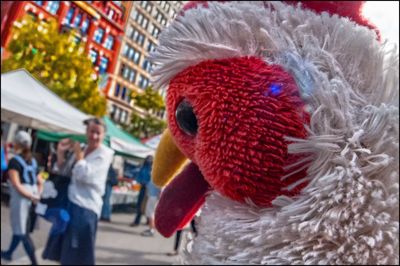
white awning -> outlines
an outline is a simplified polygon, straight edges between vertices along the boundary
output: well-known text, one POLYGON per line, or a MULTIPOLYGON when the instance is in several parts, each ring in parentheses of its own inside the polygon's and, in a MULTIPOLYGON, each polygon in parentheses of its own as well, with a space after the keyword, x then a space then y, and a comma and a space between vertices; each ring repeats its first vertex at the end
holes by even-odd
POLYGON ((79 134, 85 134, 85 127, 82 122, 90 116, 82 112, 59 97, 31 75, 26 69, 19 69, 1 74, 1 121, 14 122, 23 126, 30 127, 37 129, 60 132, 79 134))

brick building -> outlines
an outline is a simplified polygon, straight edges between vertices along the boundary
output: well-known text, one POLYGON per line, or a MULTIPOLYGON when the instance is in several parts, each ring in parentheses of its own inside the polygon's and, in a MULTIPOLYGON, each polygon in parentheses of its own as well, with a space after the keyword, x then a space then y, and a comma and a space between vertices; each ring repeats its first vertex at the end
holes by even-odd
POLYGON ((105 95, 108 95, 111 83, 110 75, 114 72, 116 66, 124 32, 125 25, 129 16, 132 3, 131 1, 2 1, 1 6, 2 15, 1 20, 1 37, 2 59, 7 57, 8 55, 4 48, 10 43, 12 36, 11 31, 13 23, 26 15, 30 15, 41 20, 56 19, 60 27, 60 31, 65 31, 74 28, 78 29, 75 42, 85 42, 85 48, 93 63, 95 69, 102 78, 101 87, 105 95))
MULTIPOLYGON (((133 105, 130 96, 132 91, 140 92, 150 85, 150 75, 151 65, 147 58, 149 54, 158 44, 158 35, 161 31, 176 15, 180 10, 185 1, 134 1, 131 10, 129 18, 125 28, 125 34, 123 38, 122 45, 114 74, 112 76, 111 87, 107 94, 110 116, 116 123, 125 124, 129 122, 131 112, 133 111, 143 115, 145 111, 133 105)), ((157 117, 163 117, 164 113, 157 113, 157 117)), ((161 92, 161 96, 165 96, 165 92, 161 92)))

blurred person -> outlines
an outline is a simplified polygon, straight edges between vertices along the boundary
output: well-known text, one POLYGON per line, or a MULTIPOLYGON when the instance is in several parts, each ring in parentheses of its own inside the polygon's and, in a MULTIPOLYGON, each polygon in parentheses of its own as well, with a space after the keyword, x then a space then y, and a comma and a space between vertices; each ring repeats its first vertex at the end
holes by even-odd
POLYGON ((155 227, 155 223, 154 216, 156 207, 160 196, 161 190, 160 188, 159 188, 150 180, 147 186, 147 196, 148 198, 146 203, 145 214, 149 222, 148 224, 149 228, 141 233, 142 236, 152 236, 154 235, 155 227))
MULTIPOLYGON (((43 253, 43 258, 58 261, 63 265, 95 265, 95 243, 98 221, 103 203, 102 199, 105 189, 108 170, 112 161, 114 151, 102 144, 105 136, 106 127, 103 121, 98 118, 91 118, 84 121, 86 126, 87 146, 82 150, 81 146, 79 142, 74 143, 73 148, 75 161, 72 170, 71 181, 68 190, 68 205, 67 210, 70 216, 70 221, 65 232, 55 235, 50 235, 43 253)), ((62 167, 66 162, 63 156, 63 145, 57 146, 57 163, 58 167, 62 167)))
POLYGON ((147 185, 149 184, 151 177, 151 172, 153 160, 153 156, 149 155, 145 159, 136 179, 136 180, 141 186, 138 198, 137 205, 137 213, 135 219, 130 225, 131 226, 138 226, 140 223, 142 215, 143 206, 145 206, 145 201, 147 185))
POLYGON ((29 229, 30 225, 28 224, 29 214, 32 203, 36 203, 39 201, 42 188, 43 181, 39 173, 36 160, 33 157, 31 151, 32 138, 26 131, 18 131, 14 140, 14 150, 17 154, 9 161, 8 170, 10 189, 10 212, 11 224, 13 235, 8 251, 1 251, 1 258, 7 260, 12 260, 12 255, 21 241, 28 256, 31 261, 32 265, 37 265, 37 260, 35 254, 35 249, 32 241, 29 236, 29 229))
POLYGON ((103 205, 102 207, 100 220, 102 221, 111 222, 111 219, 112 207, 110 202, 112 193, 112 187, 118 184, 118 174, 116 170, 114 169, 112 165, 111 165, 108 171, 106 184, 104 196, 103 194, 103 205))
MULTIPOLYGON (((169 256, 173 256, 178 255, 178 252, 181 240, 182 234, 183 229, 176 231, 175 241, 174 244, 174 248, 173 252, 170 252, 166 254, 169 256)), ((197 232, 195 224, 195 222, 194 218, 193 218, 190 223, 191 229, 195 236, 197 236, 197 232)))
POLYGON ((3 174, 7 169, 7 160, 5 146, 3 142, 3 132, 1 128, 1 176, 3 179, 3 174))

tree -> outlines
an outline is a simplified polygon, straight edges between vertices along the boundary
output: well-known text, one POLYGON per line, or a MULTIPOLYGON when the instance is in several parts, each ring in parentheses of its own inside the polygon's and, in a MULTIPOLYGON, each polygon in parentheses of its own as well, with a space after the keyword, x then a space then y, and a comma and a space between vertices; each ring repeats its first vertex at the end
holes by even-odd
POLYGON ((74 42, 76 34, 74 30, 64 33, 59 33, 57 24, 55 20, 46 21, 37 21, 30 16, 27 16, 13 26, 12 39, 7 49, 13 54, 2 62, 1 69, 2 73, 21 68, 25 68, 35 77, 63 99, 84 112, 90 114, 98 116, 103 116, 106 111, 106 99, 100 92, 98 88, 98 77, 89 58, 85 53, 83 44, 74 42))
POLYGON ((165 121, 155 116, 150 114, 151 111, 155 112, 164 111, 165 109, 165 105, 161 95, 151 87, 147 87, 143 93, 132 93, 132 98, 135 105, 146 110, 144 115, 137 114, 139 113, 132 112, 131 117, 131 122, 126 128, 126 130, 136 137, 141 138, 148 138, 155 135, 159 134, 165 129, 166 125, 165 121))

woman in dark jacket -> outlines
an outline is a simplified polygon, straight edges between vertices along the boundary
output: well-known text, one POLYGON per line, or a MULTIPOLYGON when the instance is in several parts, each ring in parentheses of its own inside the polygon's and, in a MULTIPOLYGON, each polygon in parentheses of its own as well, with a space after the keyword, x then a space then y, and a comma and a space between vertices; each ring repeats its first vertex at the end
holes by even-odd
POLYGON ((37 264, 34 247, 33 243, 29 236, 28 225, 29 212, 32 202, 37 203, 40 198, 40 194, 42 190, 42 180, 38 173, 38 169, 36 161, 32 156, 30 148, 32 141, 31 137, 26 131, 19 131, 15 137, 15 141, 14 148, 17 154, 9 161, 8 170, 10 190, 10 216, 13 235, 8 251, 1 251, 1 258, 7 260, 11 260, 13 252, 15 251, 20 242, 22 242, 25 250, 29 257, 33 265, 37 264))

